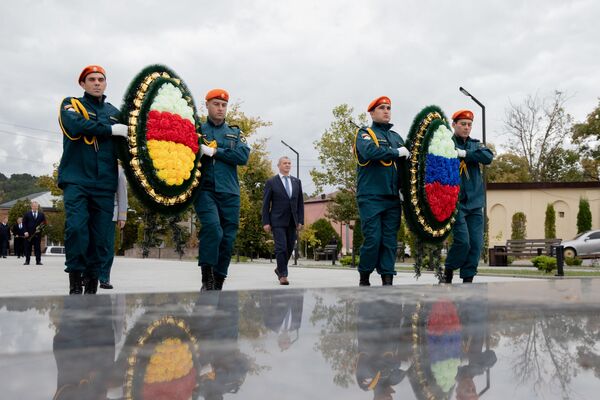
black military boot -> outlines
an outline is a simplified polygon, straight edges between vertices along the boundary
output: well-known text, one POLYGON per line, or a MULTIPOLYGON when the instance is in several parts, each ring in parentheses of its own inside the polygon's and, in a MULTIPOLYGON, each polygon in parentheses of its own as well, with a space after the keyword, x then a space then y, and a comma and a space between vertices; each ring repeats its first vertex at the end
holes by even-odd
POLYGON ((444 278, 443 283, 451 284, 452 283, 453 275, 453 270, 448 268, 445 268, 444 273, 444 278))
POLYGON ((382 283, 383 286, 392 286, 393 284, 393 275, 389 274, 384 274, 386 275, 381 275, 382 283))
POLYGON ((75 295, 82 294, 83 292, 82 280, 81 273, 79 272, 69 272, 69 282, 70 284, 69 295, 75 295))
POLYGON ((96 294, 98 289, 98 283, 99 283, 97 278, 88 278, 86 282, 84 294, 96 294))
POLYGON ((473 281, 473 276, 469 277, 467 277, 463 278, 463 283, 472 283, 473 281))
POLYGON ((213 270, 211 266, 203 265, 205 266, 201 266, 202 278, 202 284, 201 291, 208 291, 213 290, 215 289, 214 284, 215 284, 213 270))
POLYGON ((214 290, 222 290, 223 284, 226 277, 225 276, 218 273, 213 273, 214 281, 214 290))
POLYGON ((370 273, 366 272, 360 272, 360 275, 359 286, 370 286, 370 282, 369 279, 370 273))

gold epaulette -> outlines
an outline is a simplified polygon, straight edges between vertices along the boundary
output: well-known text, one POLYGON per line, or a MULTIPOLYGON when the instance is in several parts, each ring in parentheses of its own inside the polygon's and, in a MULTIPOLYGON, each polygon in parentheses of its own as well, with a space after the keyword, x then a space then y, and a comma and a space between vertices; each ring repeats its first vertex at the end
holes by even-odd
MULTIPOLYGON (((369 165, 370 161, 370 160, 366 161, 365 163, 361 163, 359 159, 357 150, 356 145, 356 141, 357 141, 360 128, 356 130, 355 138, 353 148, 354 155, 358 165, 362 167, 369 165)), ((370 136, 377 147, 379 147, 379 142, 375 133, 372 129, 367 127, 368 128, 365 128, 370 136)), ((382 160, 379 160, 382 165, 388 167, 392 165, 393 161, 386 162, 382 160)))

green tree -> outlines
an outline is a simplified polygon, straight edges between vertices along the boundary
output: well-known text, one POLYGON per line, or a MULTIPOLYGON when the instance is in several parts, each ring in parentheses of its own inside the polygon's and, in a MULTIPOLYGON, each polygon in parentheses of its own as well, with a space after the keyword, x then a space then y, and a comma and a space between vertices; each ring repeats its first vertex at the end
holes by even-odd
POLYGON ((511 235, 511 239, 515 240, 520 239, 524 239, 527 237, 526 228, 526 215, 522 212, 518 212, 512 215, 512 224, 511 226, 512 230, 511 235))
POLYGON ((572 129, 572 135, 573 141, 578 147, 577 151, 581 156, 581 163, 583 168, 584 180, 600 181, 600 98, 599 104, 586 118, 584 122, 575 124, 572 129))
POLYGON ((331 225, 329 221, 324 218, 320 218, 314 222, 311 226, 315 231, 315 235, 321 246, 327 245, 332 239, 336 240, 338 247, 338 252, 341 247, 341 239, 339 235, 331 225))
POLYGON ((38 178, 27 173, 19 174, 13 174, 8 178, 4 175, 0 173, 0 203, 9 201, 31 194, 40 192, 44 190, 38 183, 38 178))
POLYGON ((531 180, 526 159, 522 156, 510 152, 497 155, 491 165, 486 168, 486 171, 488 182, 492 182, 496 183, 501 182, 530 182, 531 180))
POLYGON ((547 204, 545 215, 545 239, 551 239, 556 238, 556 215, 554 207, 552 204, 547 204))
POLYGON ((580 198, 579 204, 579 208, 577 216, 577 233, 585 232, 591 229, 592 221, 592 216, 590 208, 589 201, 584 198, 580 198))
POLYGON ((548 160, 545 160, 543 168, 541 172, 541 180, 547 182, 580 182, 584 180, 584 172, 580 160, 580 155, 577 151, 568 149, 558 148, 553 153, 548 155, 548 160))
MULTIPOLYGON (((315 148, 317 148, 319 153, 318 157, 322 166, 322 170, 312 169, 310 173, 316 188, 317 193, 322 192, 325 187, 334 187, 339 190, 343 190, 355 192, 356 188, 356 164, 353 152, 353 146, 357 128, 350 122, 353 118, 354 109, 346 104, 341 104, 333 109, 333 113, 334 119, 318 141, 314 142, 315 148)), ((367 125, 366 113, 362 113, 356 118, 356 122, 360 125, 367 125)))
POLYGON ((11 208, 8 213, 8 224, 11 226, 15 224, 18 218, 23 216, 30 208, 30 201, 26 199, 22 200, 18 200, 11 208))

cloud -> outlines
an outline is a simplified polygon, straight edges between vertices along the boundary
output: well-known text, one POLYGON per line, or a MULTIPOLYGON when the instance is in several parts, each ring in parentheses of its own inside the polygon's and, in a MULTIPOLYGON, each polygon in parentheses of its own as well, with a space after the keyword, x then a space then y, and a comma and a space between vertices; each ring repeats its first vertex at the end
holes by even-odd
POLYGON ((496 0, 482 2, 462 0, 451 2, 425 1, 250 1, 195 2, 191 1, 141 1, 85 3, 22 1, 2 2, 0 21, 0 56, 4 62, 0 75, 0 164, 4 174, 23 172, 35 174, 49 173, 63 150, 56 118, 59 103, 64 96, 81 94, 75 78, 83 66, 95 62, 108 68, 108 100, 118 106, 130 79, 146 65, 159 62, 170 66, 187 82, 199 106, 205 92, 214 87, 226 87, 234 98, 243 102, 243 111, 274 123, 260 134, 270 138, 268 147, 274 160, 290 151, 279 143, 282 138, 301 153, 301 177, 308 192, 314 190, 308 174, 309 166, 317 166, 317 153, 312 144, 330 124, 332 108, 346 102, 361 113, 371 99, 384 93, 393 99, 395 129, 404 136, 415 114, 426 104, 439 104, 449 115, 455 108, 470 107, 478 114, 478 107, 457 91, 462 85, 486 104, 489 140, 502 145, 502 121, 509 99, 517 102, 530 92, 550 93, 557 88, 573 95, 566 108, 580 121, 596 106, 600 81, 598 38, 600 34, 595 16, 600 14, 600 4, 591 0, 507 2, 496 0))

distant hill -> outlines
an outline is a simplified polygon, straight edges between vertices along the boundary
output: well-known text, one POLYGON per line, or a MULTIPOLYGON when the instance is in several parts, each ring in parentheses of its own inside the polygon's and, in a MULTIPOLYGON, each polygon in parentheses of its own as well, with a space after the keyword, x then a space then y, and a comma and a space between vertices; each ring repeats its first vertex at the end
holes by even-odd
POLYGON ((7 178, 4 174, 0 173, 0 203, 6 202, 34 193, 45 191, 46 189, 37 185, 38 177, 27 174, 14 174, 7 178))

